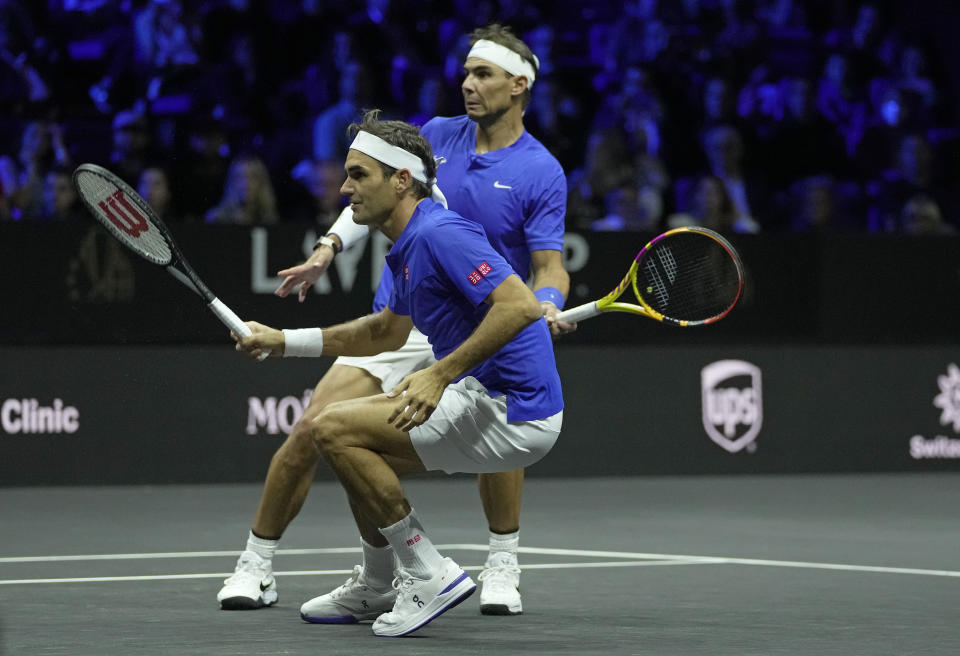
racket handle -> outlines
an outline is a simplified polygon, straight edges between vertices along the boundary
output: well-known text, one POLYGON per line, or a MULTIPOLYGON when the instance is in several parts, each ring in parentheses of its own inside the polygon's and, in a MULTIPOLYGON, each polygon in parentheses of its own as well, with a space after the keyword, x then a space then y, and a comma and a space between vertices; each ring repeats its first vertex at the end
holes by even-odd
POLYGON ((582 305, 571 308, 561 312, 556 316, 557 321, 576 322, 596 316, 601 313, 597 306, 597 301, 592 301, 582 305))
MULTIPOLYGON (((208 305, 211 310, 221 321, 228 328, 237 335, 241 337, 248 337, 253 333, 248 326, 228 307, 218 299, 214 298, 208 305)), ((269 356, 269 352, 264 352, 259 357, 260 361, 269 356)))

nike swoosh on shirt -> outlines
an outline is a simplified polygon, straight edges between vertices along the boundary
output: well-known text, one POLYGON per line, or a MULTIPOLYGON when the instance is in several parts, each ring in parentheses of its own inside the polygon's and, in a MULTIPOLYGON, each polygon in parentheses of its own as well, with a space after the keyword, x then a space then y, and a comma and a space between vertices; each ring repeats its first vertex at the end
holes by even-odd
POLYGON ((512 186, 504 185, 500 184, 499 181, 495 181, 493 185, 495 188, 506 189, 512 189, 512 186))

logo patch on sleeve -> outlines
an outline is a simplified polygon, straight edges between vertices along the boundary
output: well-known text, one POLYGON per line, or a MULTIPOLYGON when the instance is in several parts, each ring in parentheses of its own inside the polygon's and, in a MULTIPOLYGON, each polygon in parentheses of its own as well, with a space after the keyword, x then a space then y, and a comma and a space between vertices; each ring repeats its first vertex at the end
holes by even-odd
POLYGON ((478 284, 484 277, 492 271, 492 267, 485 261, 472 272, 468 276, 468 280, 474 285, 478 284))

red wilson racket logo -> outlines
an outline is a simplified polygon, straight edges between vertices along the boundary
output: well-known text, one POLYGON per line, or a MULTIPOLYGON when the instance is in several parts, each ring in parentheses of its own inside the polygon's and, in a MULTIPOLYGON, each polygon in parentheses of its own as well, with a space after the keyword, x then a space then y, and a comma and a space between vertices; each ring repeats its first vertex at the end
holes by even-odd
POLYGON ((114 225, 120 230, 134 238, 138 238, 140 234, 150 229, 147 220, 124 195, 122 191, 118 189, 105 199, 98 202, 98 206, 114 225))

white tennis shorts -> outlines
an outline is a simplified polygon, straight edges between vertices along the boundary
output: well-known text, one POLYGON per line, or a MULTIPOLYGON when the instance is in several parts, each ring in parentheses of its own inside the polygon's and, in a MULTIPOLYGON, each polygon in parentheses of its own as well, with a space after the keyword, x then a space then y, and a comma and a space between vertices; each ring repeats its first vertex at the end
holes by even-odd
POLYGON ((365 370, 378 379, 384 392, 389 392, 407 376, 431 365, 436 362, 433 352, 425 334, 413 328, 406 343, 397 351, 384 352, 373 356, 363 356, 357 357, 341 356, 336 359, 334 364, 351 366, 365 370))
MULTIPOLYGON (((413 446, 427 470, 439 470, 449 473, 489 473, 509 471, 530 466, 545 456, 556 443, 562 424, 562 411, 548 418, 530 421, 508 422, 506 396, 493 397, 476 378, 467 377, 447 387, 436 409, 427 422, 409 431, 413 446)), ((384 391, 389 392, 407 375, 431 365, 435 360, 426 337, 414 329, 405 345, 398 351, 366 357, 338 357, 335 363, 364 369, 380 380, 384 391)))

